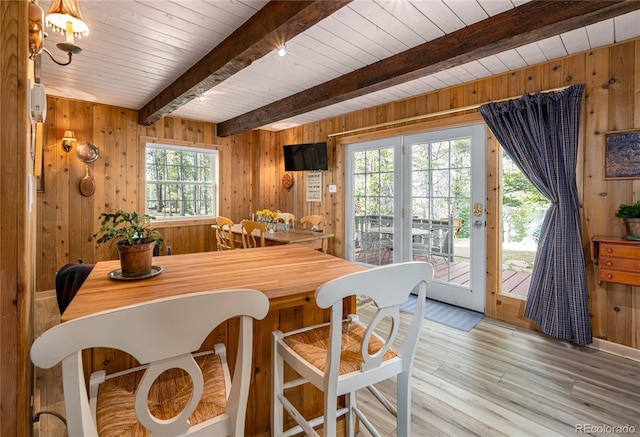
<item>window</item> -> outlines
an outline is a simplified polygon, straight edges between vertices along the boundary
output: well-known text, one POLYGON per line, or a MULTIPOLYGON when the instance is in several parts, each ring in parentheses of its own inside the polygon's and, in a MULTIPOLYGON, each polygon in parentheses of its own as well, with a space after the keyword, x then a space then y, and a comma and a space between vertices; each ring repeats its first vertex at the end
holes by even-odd
POLYGON ((146 212, 160 219, 179 219, 217 216, 218 206, 218 152, 215 150, 150 143, 146 143, 146 212))

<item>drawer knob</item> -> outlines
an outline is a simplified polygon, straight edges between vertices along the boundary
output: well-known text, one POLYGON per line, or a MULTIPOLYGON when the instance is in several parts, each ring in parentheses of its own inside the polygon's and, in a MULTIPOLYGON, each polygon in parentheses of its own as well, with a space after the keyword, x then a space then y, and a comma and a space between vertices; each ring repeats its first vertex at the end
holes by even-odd
POLYGON ((610 261, 608 261, 604 264, 607 266, 612 266, 612 262, 610 261))
POLYGON ((607 274, 606 277, 608 279, 612 279, 613 275, 611 274, 607 274))
POLYGON ((613 251, 613 249, 611 248, 606 248, 606 252, 608 253, 612 253, 613 251))

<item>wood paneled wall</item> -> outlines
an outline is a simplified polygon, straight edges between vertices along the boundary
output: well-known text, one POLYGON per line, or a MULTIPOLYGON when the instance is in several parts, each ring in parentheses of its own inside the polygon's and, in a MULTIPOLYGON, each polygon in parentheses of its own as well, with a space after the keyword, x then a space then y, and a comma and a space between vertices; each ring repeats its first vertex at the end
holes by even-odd
MULTIPOLYGON (((46 132, 44 192, 38 194, 39 240, 38 286, 40 290, 53 289, 55 273, 64 263, 82 258, 88 263, 116 255, 99 251, 91 239, 98 226, 97 215, 106 210, 135 207, 139 201, 140 159, 140 138, 210 144, 219 148, 221 155, 221 214, 238 221, 263 207, 293 213, 299 218, 308 214, 320 214, 327 218, 329 230, 334 233, 333 254, 342 255, 344 246, 344 143, 481 121, 476 111, 374 129, 354 135, 326 138, 331 134, 411 117, 578 83, 586 83, 578 172, 583 218, 583 237, 588 277, 592 323, 596 337, 640 349, 640 289, 608 284, 596 285, 589 250, 590 237, 601 234, 624 235, 622 222, 613 215, 621 202, 632 202, 639 199, 640 180, 603 180, 603 162, 604 131, 640 128, 640 39, 605 47, 439 91, 278 132, 255 131, 223 138, 215 137, 215 125, 168 117, 149 127, 137 126, 135 111, 50 97, 46 132), (294 172, 294 186, 288 191, 280 183, 283 173, 282 144, 328 141, 330 170, 323 172, 323 196, 321 202, 307 202, 305 198, 305 172, 294 172), (74 154, 62 153, 59 142, 64 129, 74 129, 79 141, 91 141, 101 148, 101 157, 91 167, 98 186, 92 198, 81 198, 77 185, 85 170, 74 154), (329 184, 337 185, 338 193, 328 193, 329 184)), ((522 317, 523 301, 500 294, 498 240, 500 233, 498 217, 500 147, 488 131, 487 187, 488 235, 487 315, 528 327, 531 322, 522 317)), ((209 224, 183 224, 162 229, 175 254, 212 249, 209 224)))

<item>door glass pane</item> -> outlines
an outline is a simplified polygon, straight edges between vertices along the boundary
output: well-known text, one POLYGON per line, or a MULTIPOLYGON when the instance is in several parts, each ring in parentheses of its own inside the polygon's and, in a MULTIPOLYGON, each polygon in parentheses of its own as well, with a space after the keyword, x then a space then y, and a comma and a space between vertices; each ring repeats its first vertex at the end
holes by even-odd
POLYGON ((373 265, 381 265, 390 263, 393 259, 393 222, 395 193, 394 188, 394 147, 385 147, 378 149, 374 149, 354 152, 354 235, 355 261, 373 265))
POLYGON ((471 138, 464 138, 455 140, 426 142, 412 145, 412 206, 411 254, 413 259, 430 261, 436 270, 435 278, 439 280, 464 285, 469 282, 469 241, 468 220, 470 208, 470 179, 471 171, 470 148, 471 138))

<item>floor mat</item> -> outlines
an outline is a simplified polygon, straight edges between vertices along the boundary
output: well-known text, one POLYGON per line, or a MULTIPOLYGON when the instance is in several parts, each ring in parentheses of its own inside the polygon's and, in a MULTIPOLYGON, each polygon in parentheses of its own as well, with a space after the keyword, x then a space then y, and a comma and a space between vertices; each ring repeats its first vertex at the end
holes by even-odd
MULTIPOLYGON (((469 331, 477 325, 484 316, 484 314, 429 299, 427 298, 424 318, 462 331, 469 331)), ((409 313, 414 313, 416 308, 417 296, 412 295, 406 302, 401 305, 400 310, 409 313)))

